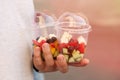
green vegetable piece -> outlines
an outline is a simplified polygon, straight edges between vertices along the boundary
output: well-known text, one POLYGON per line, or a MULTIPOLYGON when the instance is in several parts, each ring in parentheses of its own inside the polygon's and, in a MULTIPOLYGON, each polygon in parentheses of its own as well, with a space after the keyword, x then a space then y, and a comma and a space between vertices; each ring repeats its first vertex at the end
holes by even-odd
POLYGON ((67 48, 63 48, 63 54, 68 54, 68 49, 67 48))
POLYGON ((74 63, 75 61, 73 57, 70 57, 69 59, 69 63, 74 63))

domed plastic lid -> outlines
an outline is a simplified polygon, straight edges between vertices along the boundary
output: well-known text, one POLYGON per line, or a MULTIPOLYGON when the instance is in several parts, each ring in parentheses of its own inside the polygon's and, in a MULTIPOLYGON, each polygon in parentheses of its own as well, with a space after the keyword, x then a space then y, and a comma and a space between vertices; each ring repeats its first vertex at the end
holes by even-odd
MULTIPOLYGON (((82 25, 84 25, 89 24, 88 20, 83 14, 79 13, 76 13, 66 12, 62 14, 57 21, 58 23, 65 22, 74 23, 78 23, 82 25)), ((71 23, 71 25, 72 25, 72 24, 71 23)))
POLYGON ((91 26, 89 24, 88 20, 83 14, 79 13, 76 13, 66 12, 64 13, 58 18, 56 26, 56 29, 67 30, 73 32, 78 32, 76 33, 80 32, 78 33, 84 33, 92 31, 91 30, 91 26))
POLYGON ((40 28, 51 26, 55 24, 56 18, 56 17, 46 13, 41 12, 37 12, 36 17, 37 15, 37 22, 40 28))

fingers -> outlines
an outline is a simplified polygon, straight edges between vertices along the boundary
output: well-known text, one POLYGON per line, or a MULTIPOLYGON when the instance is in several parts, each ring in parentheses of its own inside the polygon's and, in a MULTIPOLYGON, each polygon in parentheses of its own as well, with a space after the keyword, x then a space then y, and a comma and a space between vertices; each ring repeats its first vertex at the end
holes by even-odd
POLYGON ((34 50, 33 62, 35 67, 39 70, 43 70, 45 65, 44 64, 40 55, 41 53, 40 52, 40 48, 39 47, 35 47, 34 50))
POLYGON ((89 60, 85 58, 83 59, 78 63, 74 63, 68 64, 71 66, 79 67, 83 67, 89 64, 89 60))
POLYGON ((59 71, 63 73, 66 73, 68 70, 68 65, 66 61, 66 60, 62 54, 58 55, 56 63, 57 66, 59 71))
MULTIPOLYGON (((50 72, 59 70, 60 72, 65 73, 68 71, 68 65, 66 61, 65 57, 61 54, 60 53, 57 57, 57 60, 56 61, 54 60, 50 50, 49 45, 48 43, 44 43, 42 47, 43 52, 44 53, 42 53, 41 52, 39 47, 35 47, 34 50, 33 62, 36 69, 37 69, 42 72, 50 72), (43 54, 44 58, 45 61, 43 61, 42 57, 41 59, 41 54, 42 54, 43 54)), ((89 62, 89 60, 87 59, 83 59, 78 63, 74 63, 68 64, 71 66, 79 67, 83 67, 87 65, 89 62)))
POLYGON ((50 51, 49 44, 45 43, 44 43, 42 47, 43 53, 42 53, 44 57, 45 61, 43 61, 43 59, 41 57, 40 48, 39 47, 35 47, 34 50, 33 62, 35 67, 36 68, 41 72, 50 72, 58 70, 56 68, 56 66, 51 53, 50 51))
POLYGON ((51 53, 50 48, 48 43, 44 43, 42 47, 43 51, 43 53, 45 60, 46 65, 48 68, 52 68, 54 65, 54 61, 51 53))

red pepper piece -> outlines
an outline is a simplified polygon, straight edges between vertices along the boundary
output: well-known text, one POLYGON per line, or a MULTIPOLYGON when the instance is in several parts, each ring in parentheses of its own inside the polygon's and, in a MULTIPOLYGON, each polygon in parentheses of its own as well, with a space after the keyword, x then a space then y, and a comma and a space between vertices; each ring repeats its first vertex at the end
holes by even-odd
POLYGON ((35 40, 32 40, 33 44, 37 46, 40 46, 40 43, 35 40))
POLYGON ((78 41, 75 39, 71 39, 69 42, 69 46, 77 46, 78 45, 78 41))
POLYGON ((67 48, 69 45, 66 43, 62 43, 60 44, 63 48, 67 48))
POLYGON ((61 54, 62 52, 63 47, 64 48, 68 48, 69 45, 66 43, 61 43, 60 45, 59 43, 58 49, 61 54))
POLYGON ((85 51, 85 44, 84 43, 80 43, 78 49, 80 52, 80 53, 84 53, 85 51))
POLYGON ((55 47, 55 44, 54 43, 50 43, 50 46, 55 47))
POLYGON ((47 42, 44 40, 42 40, 39 45, 41 48, 43 44, 47 42))

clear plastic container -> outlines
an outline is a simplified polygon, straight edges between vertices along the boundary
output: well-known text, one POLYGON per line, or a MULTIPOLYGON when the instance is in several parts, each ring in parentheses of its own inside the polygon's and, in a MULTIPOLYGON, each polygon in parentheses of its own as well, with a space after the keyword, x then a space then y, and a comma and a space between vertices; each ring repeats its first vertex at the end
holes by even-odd
MULTIPOLYGON (((38 37, 37 35, 36 39, 33 40, 33 48, 36 47, 36 46, 41 48, 40 51, 41 49, 41 53, 43 53, 42 49, 42 45, 45 43, 49 43, 50 47, 51 53, 54 59, 56 59, 57 55, 59 54, 57 49, 58 45, 58 41, 56 35, 55 25, 56 19, 52 16, 45 13, 38 13, 37 16, 37 31, 38 37)), ((41 56, 43 59, 44 61, 44 57, 42 54, 41 56)))
POLYGON ((88 37, 89 32, 91 31, 91 27, 88 22, 87 20, 79 15, 77 15, 73 13, 67 13, 69 12, 65 13, 59 18, 57 23, 56 25, 57 37, 59 41, 59 53, 62 53, 65 57, 68 63, 75 63, 80 62, 80 61, 84 56, 85 51, 86 49, 88 37))
POLYGON ((54 29, 56 20, 56 17, 51 14, 40 12, 36 12, 36 19, 35 19, 37 24, 36 28, 38 33, 38 36, 42 36, 46 37, 50 34, 54 34, 52 33, 56 34, 54 29))
MULTIPOLYGON (((42 16, 38 19, 43 19, 41 24, 41 22, 40 21, 38 27, 39 26, 38 30, 40 31, 39 36, 35 39, 37 40, 33 40, 34 46, 34 47, 39 46, 41 48, 44 43, 49 43, 50 47, 51 53, 54 59, 56 59, 56 58, 59 54, 63 54, 66 59, 67 62, 70 63, 76 63, 78 62, 83 58, 85 51, 87 45, 88 35, 91 30, 91 26, 89 24, 87 20, 87 18, 84 18, 77 14, 77 16, 75 13, 71 13, 67 12, 67 13, 62 14, 57 21, 52 21, 54 20, 50 15, 48 18, 48 15, 42 14, 42 16), (45 22, 48 21, 50 22, 45 22)), ((42 53, 42 49, 41 49, 41 53, 42 53)), ((44 56, 42 56, 43 58, 44 60, 44 56)))

